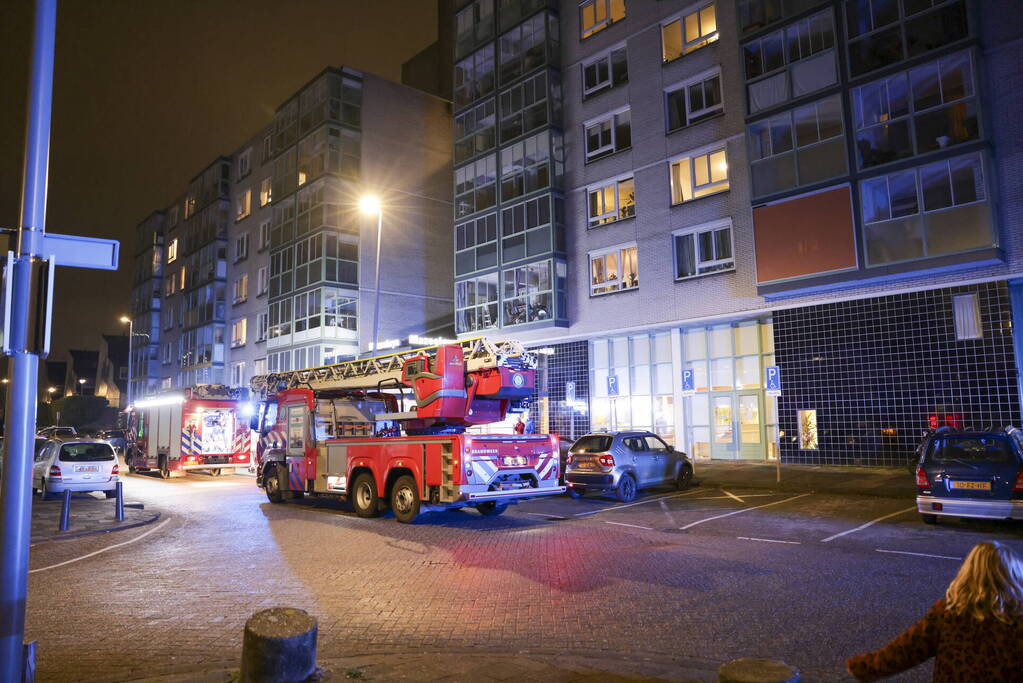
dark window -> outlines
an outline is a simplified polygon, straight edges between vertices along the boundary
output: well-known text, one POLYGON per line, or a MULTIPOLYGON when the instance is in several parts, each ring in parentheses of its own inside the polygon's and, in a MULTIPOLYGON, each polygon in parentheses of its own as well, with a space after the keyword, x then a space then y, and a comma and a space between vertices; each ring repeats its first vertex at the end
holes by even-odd
POLYGON ((613 439, 610 435, 592 435, 585 436, 577 440, 571 447, 570 452, 579 454, 592 453, 598 453, 607 451, 611 446, 613 439))
POLYGON ((60 451, 59 460, 63 462, 81 462, 108 461, 116 458, 110 446, 104 443, 80 443, 78 444, 66 444, 62 446, 60 451))

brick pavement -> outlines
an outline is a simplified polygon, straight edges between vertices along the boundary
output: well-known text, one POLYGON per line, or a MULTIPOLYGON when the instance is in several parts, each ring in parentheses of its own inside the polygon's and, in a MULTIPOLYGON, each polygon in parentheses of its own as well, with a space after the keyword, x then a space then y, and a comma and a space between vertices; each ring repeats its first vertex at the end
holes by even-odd
MULTIPOLYGON (((64 532, 59 530, 62 507, 62 499, 42 501, 38 496, 32 500, 31 544, 35 544, 56 540, 72 539, 87 535, 130 529, 156 521, 160 516, 160 512, 137 507, 125 506, 125 520, 120 522, 115 519, 115 501, 103 498, 101 494, 77 493, 72 495, 69 518, 69 530, 64 532)), ((126 500, 126 504, 139 505, 130 501, 126 500)))

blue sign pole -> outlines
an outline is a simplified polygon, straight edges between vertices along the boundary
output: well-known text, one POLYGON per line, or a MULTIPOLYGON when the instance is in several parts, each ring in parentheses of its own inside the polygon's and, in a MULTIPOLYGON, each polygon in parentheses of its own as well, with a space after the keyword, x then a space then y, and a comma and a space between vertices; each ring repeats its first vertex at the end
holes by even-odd
POLYGON ((56 0, 37 0, 36 6, 31 77, 29 94, 22 206, 17 248, 17 259, 14 265, 11 322, 12 376, 7 395, 6 454, 0 494, 0 681, 21 681, 25 659, 24 638, 31 524, 31 481, 37 398, 38 354, 30 350, 28 329, 31 300, 32 259, 38 255, 44 234, 51 118, 56 14, 56 0))

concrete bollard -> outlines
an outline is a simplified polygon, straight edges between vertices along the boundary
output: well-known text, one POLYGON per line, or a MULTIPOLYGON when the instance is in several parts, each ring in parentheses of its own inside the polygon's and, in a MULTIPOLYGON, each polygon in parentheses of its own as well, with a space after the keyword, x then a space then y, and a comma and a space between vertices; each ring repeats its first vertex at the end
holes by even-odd
POLYGON ((241 669, 241 682, 246 683, 297 683, 310 677, 316 671, 316 655, 317 621, 303 610, 291 608, 275 607, 257 612, 247 620, 244 632, 241 669))
POLYGON ((800 683, 800 674, 796 668, 777 660, 757 658, 742 658, 723 664, 718 671, 718 683, 800 683))

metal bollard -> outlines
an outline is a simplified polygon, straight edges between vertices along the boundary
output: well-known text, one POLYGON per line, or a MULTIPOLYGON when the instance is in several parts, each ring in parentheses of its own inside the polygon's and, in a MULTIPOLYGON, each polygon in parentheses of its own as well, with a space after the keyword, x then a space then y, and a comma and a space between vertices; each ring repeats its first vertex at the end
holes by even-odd
POLYGON ((70 506, 71 496, 71 490, 66 488, 63 494, 63 501, 61 517, 59 529, 61 531, 68 531, 69 527, 70 506))
POLYGON ((24 644, 23 655, 22 683, 35 683, 36 675, 36 658, 37 644, 35 640, 24 644))
POLYGON ((123 485, 121 481, 117 481, 116 484, 116 503, 115 520, 120 522, 125 520, 123 493, 123 485))

